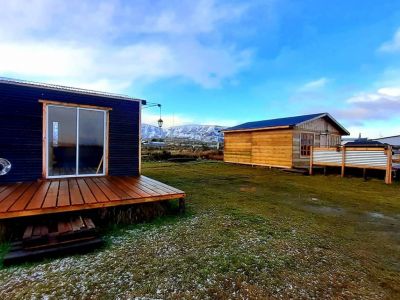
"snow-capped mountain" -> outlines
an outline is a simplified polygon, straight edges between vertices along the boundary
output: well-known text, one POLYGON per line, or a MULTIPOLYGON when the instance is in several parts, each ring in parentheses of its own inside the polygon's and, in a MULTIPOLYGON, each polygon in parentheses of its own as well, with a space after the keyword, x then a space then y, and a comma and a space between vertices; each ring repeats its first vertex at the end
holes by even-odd
POLYGON ((184 125, 167 128, 161 130, 155 126, 146 124, 142 124, 142 139, 163 138, 176 138, 183 139, 200 141, 205 142, 219 142, 223 140, 223 135, 221 131, 226 127, 215 125, 184 125))
POLYGON ((221 131, 225 127, 214 125, 184 125, 180 126, 176 126, 172 127, 166 129, 166 138, 177 138, 193 140, 201 141, 206 142, 217 142, 222 140, 223 135, 221 131))
POLYGON ((164 138, 165 136, 165 132, 164 130, 159 128, 159 127, 147 124, 142 124, 141 131, 142 139, 145 140, 149 140, 155 138, 164 138))

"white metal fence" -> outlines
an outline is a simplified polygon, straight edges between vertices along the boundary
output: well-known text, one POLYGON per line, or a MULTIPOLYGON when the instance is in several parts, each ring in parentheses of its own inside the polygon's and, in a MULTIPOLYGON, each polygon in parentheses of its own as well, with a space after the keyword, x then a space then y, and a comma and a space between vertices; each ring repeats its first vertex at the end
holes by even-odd
POLYGON ((392 158, 392 151, 391 147, 348 147, 343 146, 335 148, 324 148, 316 147, 312 149, 310 160, 310 174, 312 174, 313 166, 334 166, 341 167, 342 171, 342 177, 344 176, 345 168, 347 167, 367 169, 380 169, 386 171, 386 178, 385 180, 388 184, 392 182, 392 169, 393 165, 392 158))

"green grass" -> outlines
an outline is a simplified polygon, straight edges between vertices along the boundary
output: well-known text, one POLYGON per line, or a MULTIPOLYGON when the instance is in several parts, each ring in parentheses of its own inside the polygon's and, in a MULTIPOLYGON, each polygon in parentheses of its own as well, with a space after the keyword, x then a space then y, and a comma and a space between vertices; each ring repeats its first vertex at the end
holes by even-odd
POLYGON ((162 163, 144 163, 143 174, 184 190, 187 194, 187 212, 184 216, 175 215, 159 218, 149 223, 114 227, 106 231, 107 247, 92 254, 74 256, 0 270, 0 298, 30 298, 47 296, 57 298, 127 298, 142 297, 180 299, 185 298, 211 299, 246 298, 361 298, 376 299, 400 297, 400 187, 398 183, 388 186, 381 180, 364 181, 360 178, 342 178, 335 176, 304 176, 273 170, 213 162, 180 164, 162 163))

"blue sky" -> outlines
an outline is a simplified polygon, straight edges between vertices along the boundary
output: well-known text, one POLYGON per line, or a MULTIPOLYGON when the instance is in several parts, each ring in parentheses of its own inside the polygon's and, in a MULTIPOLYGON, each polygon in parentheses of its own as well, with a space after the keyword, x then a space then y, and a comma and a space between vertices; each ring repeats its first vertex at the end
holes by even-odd
MULTIPOLYGON (((356 136, 360 132, 365 136, 374 137, 400 134, 400 0, 320 1, 271 0, 255 1, 174 1, 89 1, 17 0, 0 0, 0 76, 48 82, 127 94, 163 104, 163 119, 167 126, 191 123, 204 124, 233 125, 248 121, 328 111, 356 136)), ((156 109, 148 109, 144 111, 144 122, 155 125, 158 117, 156 109)))

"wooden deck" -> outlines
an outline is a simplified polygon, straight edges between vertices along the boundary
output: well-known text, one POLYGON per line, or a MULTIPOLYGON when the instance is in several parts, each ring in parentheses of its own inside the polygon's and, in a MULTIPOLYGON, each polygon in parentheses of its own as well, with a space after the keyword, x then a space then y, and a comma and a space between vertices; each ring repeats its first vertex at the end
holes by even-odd
POLYGON ((157 181, 144 176, 134 177, 120 177, 109 176, 105 177, 97 177, 75 178, 16 183, 0 185, 0 219, 5 219, 18 217, 40 215, 52 213, 57 213, 123 205, 158 201, 174 199, 181 199, 185 197, 185 193, 182 191, 157 181))

